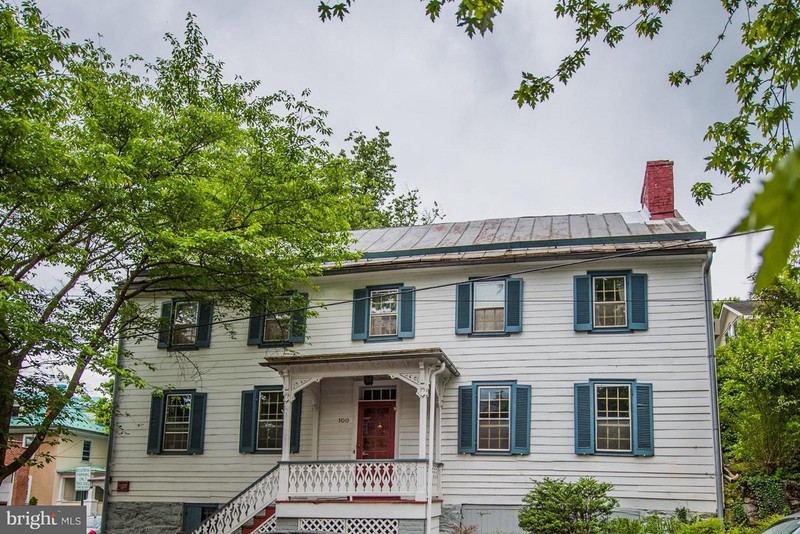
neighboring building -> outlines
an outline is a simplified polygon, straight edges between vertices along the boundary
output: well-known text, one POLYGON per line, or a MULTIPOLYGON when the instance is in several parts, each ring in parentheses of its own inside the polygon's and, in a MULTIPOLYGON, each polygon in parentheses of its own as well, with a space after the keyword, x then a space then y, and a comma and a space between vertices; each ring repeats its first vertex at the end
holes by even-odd
POLYGON ((715 338, 716 346, 722 346, 726 344, 728 339, 735 336, 737 324, 742 320, 747 320, 751 318, 758 303, 755 301, 727 301, 722 304, 719 316, 715 321, 715 338))
MULTIPOLYGON (((42 461, 42 467, 24 467, 3 482, 11 488, 7 504, 20 505, 29 503, 34 498, 37 505, 81 505, 81 497, 89 515, 101 514, 105 495, 105 467, 108 450, 108 434, 105 427, 96 423, 94 417, 81 402, 76 401, 71 404, 70 416, 57 419, 57 424, 67 430, 65 434, 51 437, 40 446, 34 458, 53 458, 50 462, 42 461), (75 491, 75 469, 81 466, 91 467, 91 491, 75 491)), ((15 446, 6 454, 19 455, 34 438, 35 431, 27 417, 13 417, 11 424, 11 438, 15 446)), ((0 487, 0 497, 4 493, 0 487)))
POLYGON ((640 212, 510 218, 352 232, 361 259, 328 269, 312 288, 297 288, 314 305, 325 304, 306 322, 300 315, 260 309, 248 320, 221 325, 213 322, 233 316, 210 305, 162 295, 142 303, 160 308, 165 326, 157 341, 127 345, 137 359, 155 365, 144 377, 164 390, 163 397, 130 388, 118 394, 120 433, 113 440, 106 527, 109 534, 190 531, 211 515, 198 531, 219 534, 303 529, 353 533, 451 532, 459 523, 476 525, 480 532, 517 532, 516 513, 534 478, 591 476, 613 484, 623 512, 633 514, 683 507, 710 515, 721 511, 721 485, 712 332, 708 271, 713 246, 674 211, 672 161, 648 162, 640 212))

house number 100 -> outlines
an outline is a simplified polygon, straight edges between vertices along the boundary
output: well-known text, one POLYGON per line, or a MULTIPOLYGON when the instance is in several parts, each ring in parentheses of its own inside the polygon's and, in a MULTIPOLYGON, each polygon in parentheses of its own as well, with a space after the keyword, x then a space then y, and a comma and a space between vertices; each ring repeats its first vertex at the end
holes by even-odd
POLYGON ((339 423, 346 424, 350 422, 350 418, 349 417, 345 418, 346 417, 340 417, 338 420, 339 423))

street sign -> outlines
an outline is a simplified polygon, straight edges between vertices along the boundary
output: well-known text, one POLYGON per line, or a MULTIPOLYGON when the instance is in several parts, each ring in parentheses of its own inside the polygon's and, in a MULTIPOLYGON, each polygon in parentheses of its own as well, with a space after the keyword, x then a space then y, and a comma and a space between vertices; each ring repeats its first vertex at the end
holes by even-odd
POLYGON ((91 474, 91 467, 85 466, 76 467, 75 476, 75 491, 87 491, 91 490, 91 484, 90 480, 91 474))

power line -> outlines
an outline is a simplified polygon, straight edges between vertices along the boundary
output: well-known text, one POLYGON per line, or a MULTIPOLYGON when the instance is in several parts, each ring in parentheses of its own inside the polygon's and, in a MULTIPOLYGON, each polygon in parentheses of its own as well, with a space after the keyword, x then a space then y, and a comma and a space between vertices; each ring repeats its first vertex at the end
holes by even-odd
MULTIPOLYGON (((630 251, 615 253, 598 257, 579 259, 551 265, 513 271, 472 278, 468 282, 488 281, 511 276, 541 272, 614 259, 635 256, 649 252, 652 250, 637 249, 630 251)), ((726 234, 721 236, 682 241, 671 245, 663 245, 660 250, 681 248, 697 244, 768 232, 773 229, 760 229, 726 234)), ((279 313, 288 315, 307 311, 372 300, 370 296, 354 299, 333 299, 328 303, 283 310, 279 313)), ((259 314, 207 322, 201 324, 173 327, 172 330, 188 329, 203 326, 230 324, 263 316, 259 314)), ((433 285, 414 289, 409 291, 415 294, 425 291, 457 286, 467 281, 457 281, 433 285)), ((124 339, 133 339, 158 335, 163 331, 161 330, 120 337, 124 339)), ((575 301, 571 299, 562 301, 549 301, 560 303, 571 303, 575 301)), ((692 302, 707 302, 707 299, 699 299, 692 302)), ((648 299, 648 302, 658 302, 654 299, 648 299)), ((456 299, 449 300, 445 302, 456 302, 456 299)), ((314 299, 320 301, 325 299, 314 299)))

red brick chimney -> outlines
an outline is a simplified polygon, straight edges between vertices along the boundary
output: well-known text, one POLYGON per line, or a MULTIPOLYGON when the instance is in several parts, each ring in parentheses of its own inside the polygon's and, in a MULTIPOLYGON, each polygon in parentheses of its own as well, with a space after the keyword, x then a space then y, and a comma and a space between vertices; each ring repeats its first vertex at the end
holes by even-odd
POLYGON ((649 212, 651 221, 675 217, 674 201, 673 161, 665 160, 647 161, 641 197, 641 206, 649 212))

